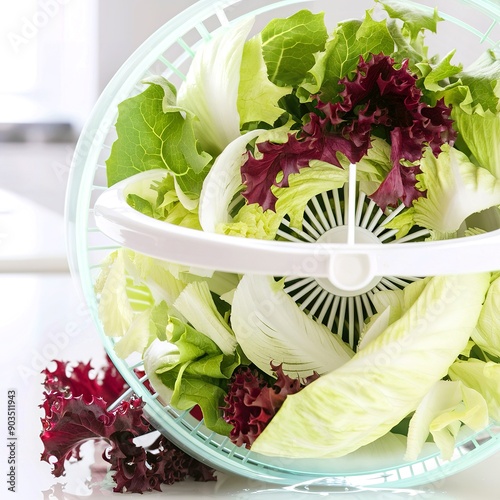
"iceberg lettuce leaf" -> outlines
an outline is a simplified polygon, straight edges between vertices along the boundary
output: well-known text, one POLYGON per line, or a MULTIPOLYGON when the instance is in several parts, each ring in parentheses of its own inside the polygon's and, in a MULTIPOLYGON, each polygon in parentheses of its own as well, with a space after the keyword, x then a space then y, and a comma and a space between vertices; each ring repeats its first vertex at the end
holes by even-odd
POLYGON ((323 325, 316 322, 300 309, 290 296, 283 290, 283 283, 277 283, 271 276, 244 275, 234 294, 232 305, 231 324, 237 340, 246 356, 262 371, 272 376, 273 372, 271 364, 278 365, 282 364, 283 372, 295 378, 304 379, 315 372, 321 375, 329 372, 344 364, 353 356, 353 352, 345 342, 323 325))
POLYGON ((218 310, 210 293, 210 290, 207 282, 194 282, 187 285, 176 300, 173 307, 178 310, 194 328, 205 335, 218 345, 219 348, 223 353, 228 355, 234 353, 237 343, 233 332, 218 310))
POLYGON ((190 111, 197 118, 193 123, 195 134, 203 149, 215 157, 221 153, 225 147, 240 135, 240 118, 237 105, 241 63, 245 41, 254 23, 254 18, 249 18, 229 28, 223 29, 213 38, 200 47, 197 51, 189 68, 186 78, 179 89, 177 105, 190 111))
POLYGON ((445 236, 457 231, 466 218, 470 215, 500 204, 500 179, 496 179, 490 172, 471 163, 465 154, 446 144, 442 146, 442 150, 437 159, 428 149, 421 160, 421 169, 423 173, 419 175, 420 189, 427 189, 427 197, 421 197, 413 203, 415 223, 421 226, 435 231, 445 236))
POLYGON ((462 423, 477 432, 485 428, 489 424, 488 408, 484 397, 477 391, 458 381, 451 381, 439 380, 418 405, 409 423, 407 450, 404 458, 409 461, 413 461, 417 459, 430 433, 441 452, 441 459, 446 460, 451 460, 455 446, 455 440, 462 423))
POLYGON ((490 361, 486 362, 475 358, 471 358, 467 360, 458 360, 450 366, 449 377, 453 380, 461 381, 467 386, 479 392, 485 398, 491 418, 500 423, 500 364, 490 361))
POLYGON ((286 111, 278 106, 278 102, 284 95, 288 94, 292 91, 291 87, 281 87, 276 85, 269 80, 267 72, 267 67, 264 60, 262 50, 262 40, 260 36, 253 38, 246 42, 243 51, 243 57, 242 61, 237 105, 240 118, 240 126, 253 122, 262 122, 273 125, 278 118, 286 111), (247 68, 252 68, 251 72, 247 68))
POLYGON ((261 33, 263 55, 267 68, 270 81, 281 86, 297 86, 302 82, 304 75, 314 64, 314 54, 323 50, 328 36, 326 27, 324 23, 324 13, 314 14, 307 10, 302 10, 285 19, 277 18, 268 23, 261 33))
POLYGON ((408 309, 381 334, 340 367, 320 377, 298 393, 287 398, 280 410, 253 444, 252 449, 259 453, 300 458, 312 457, 317 458, 343 456, 383 436, 416 408, 435 383, 446 375, 450 366, 466 346, 477 321, 490 280, 489 273, 458 276, 435 277, 430 280, 412 306, 408 309))

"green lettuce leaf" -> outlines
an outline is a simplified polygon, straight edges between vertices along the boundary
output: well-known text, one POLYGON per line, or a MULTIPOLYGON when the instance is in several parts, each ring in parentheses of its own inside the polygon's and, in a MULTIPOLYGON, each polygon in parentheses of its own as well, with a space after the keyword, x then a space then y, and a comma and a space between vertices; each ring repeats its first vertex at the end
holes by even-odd
POLYGON ((482 349, 488 353, 500 358, 500 278, 496 278, 491 284, 487 294, 483 308, 479 317, 477 326, 471 336, 473 341, 482 349))
POLYGON ((262 50, 262 42, 260 37, 255 37, 245 43, 242 59, 237 104, 240 120, 241 127, 245 124, 253 122, 262 122, 273 125, 278 118, 284 113, 283 109, 279 107, 278 102, 283 96, 290 93, 292 89, 291 87, 281 87, 276 85, 269 80, 267 73, 267 67, 264 60, 262 50), (251 71, 247 70, 251 67, 251 71))
MULTIPOLYGON (((111 337, 120 337, 124 335, 133 323, 134 317, 137 312, 134 308, 132 303, 128 294, 129 281, 126 269, 124 251, 118 250, 109 256, 102 265, 102 270, 95 286, 95 290, 99 297, 98 313, 104 330, 106 334, 111 337)), ((144 297, 150 303, 151 300, 149 294, 144 297)))
POLYGON ((420 279, 408 285, 403 289, 377 291, 372 297, 372 302, 377 313, 369 318, 369 320, 366 324, 357 347, 357 351, 364 349, 367 344, 372 341, 380 335, 393 323, 402 316, 405 311, 412 307, 426 286, 430 278, 420 279))
POLYGON ((199 210, 200 223, 205 232, 215 232, 218 225, 231 222, 230 205, 242 188, 242 182, 240 168, 246 160, 246 150, 248 143, 255 139, 263 130, 257 129, 248 132, 232 141, 218 157, 204 182, 200 197, 199 210))
POLYGON ((278 199, 275 206, 276 212, 283 216, 288 214, 290 221, 290 226, 298 229, 302 228, 303 215, 307 204, 310 200, 318 194, 343 187, 348 178, 348 170, 338 168, 329 164, 315 160, 312 160, 309 167, 302 168, 299 172, 289 175, 288 180, 288 187, 279 188, 275 186, 272 187, 272 191, 278 199))
POLYGON ((471 65, 456 75, 456 84, 444 87, 442 91, 435 94, 437 98, 444 97, 446 104, 458 107, 463 111, 468 114, 476 113, 482 115, 488 112, 496 114, 500 111, 500 59, 493 50, 488 50, 471 65))
POLYGON ((462 64, 454 65, 450 62, 457 50, 453 50, 442 59, 437 62, 434 66, 428 61, 417 64, 423 75, 422 83, 424 92, 430 105, 435 105, 437 100, 442 97, 444 91, 448 91, 462 84, 457 76, 463 69, 462 64))
POLYGON ((409 461, 416 461, 430 433, 441 452, 441 459, 446 460, 451 460, 455 447, 455 441, 462 424, 477 432, 485 428, 489 422, 488 408, 485 400, 481 393, 467 386, 459 381, 449 381, 439 380, 431 390, 425 396, 416 409, 409 424, 407 447, 405 459, 409 461))
POLYGON ((240 117, 238 113, 237 105, 241 63, 245 41, 254 23, 254 19, 250 18, 237 24, 218 31, 215 37, 201 46, 194 56, 185 80, 179 89, 177 104, 190 111, 196 118, 193 124, 196 136, 203 149, 215 157, 221 153, 226 146, 240 135, 240 117))
POLYGON ((208 282, 195 282, 187 285, 176 300, 174 306, 186 319, 193 327, 211 339, 219 348, 223 353, 228 355, 234 353, 237 343, 233 332, 218 310, 211 295, 208 282))
POLYGON ((325 326, 316 322, 300 309, 294 301, 283 289, 283 283, 276 283, 271 276, 244 275, 233 296, 231 322, 238 343, 247 357, 264 372, 272 376, 273 372, 271 364, 278 365, 282 364, 283 371, 293 377, 303 379, 315 373, 323 374, 335 369, 347 362, 353 356, 353 351, 338 335, 334 334, 325 326))
POLYGON ((393 0, 376 0, 384 9, 391 18, 403 21, 403 28, 409 33, 411 41, 415 41, 425 29, 436 34, 438 22, 444 20, 439 17, 437 8, 434 8, 430 14, 429 9, 423 8, 419 8, 414 4, 408 6, 401 2, 393 0))
POLYGON ((383 436, 416 408, 432 387, 448 373, 448 369, 465 347, 476 324, 490 280, 490 273, 457 276, 435 277, 429 280, 422 292, 412 305, 380 335, 355 354, 353 358, 335 370, 320 377, 296 394, 288 397, 281 408, 252 446, 252 450, 259 453, 299 458, 339 457, 347 454, 383 436))
POLYGON ((304 75, 314 64, 314 54, 323 50, 328 36, 324 21, 324 13, 314 14, 307 10, 302 10, 285 19, 274 19, 261 31, 262 51, 264 60, 266 64, 270 81, 281 86, 297 86, 302 82, 304 75))
POLYGON ((230 222, 217 224, 216 228, 216 232, 232 236, 269 240, 274 240, 282 220, 283 216, 279 213, 269 210, 264 211, 258 203, 253 204, 244 204, 235 216, 230 222))
POLYGON ((223 354, 215 342, 185 323, 174 317, 169 317, 167 329, 168 335, 168 341, 162 342, 156 339, 145 354, 145 369, 155 390, 170 399, 165 401, 180 410, 188 410, 198 404, 202 411, 205 425, 211 430, 223 435, 228 435, 232 427, 222 419, 222 410, 228 382, 234 370, 241 362, 238 352, 229 355, 223 354))
POLYGON ((163 171, 156 182, 144 181, 134 184, 133 189, 133 193, 128 194, 127 199, 127 203, 135 209, 150 217, 180 226, 201 230, 198 214, 198 203, 191 204, 181 201, 182 195, 176 187, 175 177, 172 175, 163 171))
POLYGON ((157 321, 158 315, 166 314, 167 304, 172 304, 187 284, 176 277, 171 273, 176 271, 176 265, 171 264, 139 254, 126 249, 120 249, 111 254, 103 263, 94 289, 99 296, 98 314, 106 335, 118 338, 115 348, 116 353, 122 358, 126 358, 134 352, 142 353, 156 337, 162 338, 157 321))
POLYGON ((391 156, 391 146, 384 140, 376 137, 372 137, 371 146, 368 150, 366 155, 357 163, 357 178, 360 182, 360 190, 368 195, 373 194, 378 188, 392 168, 391 156))
POLYGON ((427 149, 421 161, 421 169, 423 173, 419 175, 419 189, 427 191, 427 197, 421 197, 413 203, 414 221, 418 225, 435 231, 444 237, 457 231, 468 216, 500 204, 500 180, 495 178, 490 172, 471 163, 465 154, 445 144, 441 147, 442 151, 437 158, 427 149))
POLYGON ((139 172, 159 168, 166 169, 175 176, 182 191, 189 197, 198 197, 211 157, 200 149, 194 130, 194 117, 189 113, 185 113, 178 106, 164 107, 165 87, 170 88, 173 94, 176 90, 165 80, 164 85, 153 83, 142 93, 119 104, 119 112, 116 128, 118 138, 113 144, 110 156, 106 162, 108 185, 112 185, 139 172))
POLYGON ((370 53, 379 54, 377 53, 391 54, 394 50, 394 40, 388 30, 386 21, 375 21, 368 10, 363 21, 351 20, 339 23, 326 45, 325 50, 317 55, 314 66, 310 69, 309 73, 301 84, 301 89, 306 90, 300 92, 301 97, 306 101, 311 94, 321 93, 321 100, 325 102, 338 100, 338 95, 343 87, 338 83, 340 79, 351 74, 356 68, 361 55, 366 61, 370 53))
POLYGON ((490 361, 487 362, 474 358, 466 360, 457 360, 450 368, 449 375, 452 380, 460 380, 467 386, 479 392, 486 400, 490 417, 500 423, 500 364, 490 361))
POLYGON ((468 114, 459 108, 452 109, 452 118, 456 121, 456 126, 459 131, 460 138, 464 141, 478 165, 488 170, 495 178, 500 179, 500 113, 494 114, 490 112, 481 115, 477 113, 468 114))

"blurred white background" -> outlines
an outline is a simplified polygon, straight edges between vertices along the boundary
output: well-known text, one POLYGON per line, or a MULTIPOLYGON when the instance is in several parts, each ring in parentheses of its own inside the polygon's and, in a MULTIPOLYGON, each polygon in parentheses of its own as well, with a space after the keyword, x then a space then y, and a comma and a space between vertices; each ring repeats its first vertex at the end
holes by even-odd
POLYGON ((64 200, 69 169, 76 140, 97 98, 116 71, 133 51, 152 33, 176 14, 195 2, 191 0, 166 1, 162 0, 105 0, 20 0, 16 2, 2 2, 0 6, 0 262, 0 271, 67 271, 63 225, 64 200))

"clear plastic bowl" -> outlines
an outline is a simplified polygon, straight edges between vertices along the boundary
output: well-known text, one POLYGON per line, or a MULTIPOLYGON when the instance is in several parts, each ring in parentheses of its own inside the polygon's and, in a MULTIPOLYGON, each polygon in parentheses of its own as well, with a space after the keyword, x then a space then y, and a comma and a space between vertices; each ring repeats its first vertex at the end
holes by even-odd
MULTIPOLYGON (((102 94, 79 140, 70 174, 66 206, 68 251, 73 275, 80 284, 108 354, 131 388, 124 398, 134 393, 143 398, 147 416, 156 428, 191 455, 216 468, 250 478, 284 485, 311 484, 321 487, 410 487, 435 481, 469 467, 500 450, 500 432, 494 423, 479 434, 461 434, 451 461, 442 461, 436 448, 410 464, 392 456, 373 457, 369 460, 330 459, 288 459, 264 456, 232 444, 228 438, 210 431, 187 411, 180 411, 164 403, 146 387, 146 377, 139 378, 135 371, 142 366, 141 360, 119 359, 114 350, 115 340, 105 335, 98 314, 98 297, 93 289, 103 261, 110 252, 122 246, 168 261, 233 273, 258 273, 312 280, 325 295, 335 296, 342 289, 340 307, 334 315, 320 319, 328 326, 344 323, 335 314, 349 318, 351 324, 343 334, 353 346, 363 314, 356 314, 358 299, 380 283, 381 277, 388 280, 387 287, 402 287, 416 276, 499 270, 500 218, 497 211, 484 214, 480 222, 489 231, 482 235, 447 241, 382 245, 358 235, 364 245, 340 243, 335 237, 310 243, 246 240, 186 229, 150 219, 127 206, 124 196, 137 179, 130 178, 108 190, 106 182, 105 162, 116 137, 114 125, 119 102, 144 90, 142 80, 147 76, 161 74, 178 86, 197 48, 222 26, 249 15, 256 16, 254 31, 260 30, 271 18, 288 16, 302 8, 325 12, 327 27, 347 18, 360 17, 374 4, 367 1, 347 3, 340 8, 328 1, 294 0, 247 2, 232 0, 201 0, 167 23, 147 40, 125 63, 102 94), (360 266, 366 271, 353 283, 346 282, 345 266, 360 266), (480 250, 482 259, 474 258, 480 250)), ((493 0, 436 0, 403 3, 425 9, 439 8, 439 15, 447 21, 440 26, 439 34, 425 38, 433 51, 445 54, 452 50, 458 37, 462 40, 455 60, 468 64, 487 47, 498 52, 500 5, 493 0)), ((357 232, 351 215, 351 229, 346 223, 345 232, 357 232)), ((150 171, 139 178, 143 181, 158 174, 150 171)), ((290 292, 291 296, 300 304, 300 297, 290 292)))

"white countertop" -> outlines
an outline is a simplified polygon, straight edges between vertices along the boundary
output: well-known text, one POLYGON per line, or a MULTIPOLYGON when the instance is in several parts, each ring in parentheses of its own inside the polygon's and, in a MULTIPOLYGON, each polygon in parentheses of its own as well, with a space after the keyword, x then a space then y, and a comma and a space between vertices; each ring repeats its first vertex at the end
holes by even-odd
MULTIPOLYGON (((14 388, 17 392, 18 441, 17 498, 35 500, 120 497, 112 492, 112 483, 105 479, 105 464, 100 459, 95 463, 93 445, 84 445, 82 461, 67 466, 67 476, 57 479, 52 476, 49 464, 40 461, 42 445, 39 435, 41 431, 42 371, 54 359, 69 361, 87 361, 91 359, 97 367, 104 363, 104 350, 85 303, 80 296, 77 284, 65 270, 65 262, 62 217, 56 213, 39 207, 7 192, 3 200, 10 216, 3 218, 4 234, 8 234, 0 255, 0 332, 3 345, 0 350, 2 362, 0 428, 6 442, 6 421, 7 391, 14 388), (30 264, 25 273, 11 263, 20 259, 30 264), (24 231, 15 230, 22 227, 24 231)), ((410 490, 338 491, 330 496, 348 495, 348 499, 367 498, 380 499, 421 498, 444 499, 465 499, 480 498, 486 500, 500 498, 500 452, 480 464, 456 475, 429 485, 410 490)), ((328 495, 315 490, 300 491, 257 482, 218 472, 218 482, 201 483, 187 481, 163 488, 163 493, 147 493, 143 498, 282 498, 306 498, 328 495)), ((2 476, 0 498, 8 498, 6 477, 7 457, 1 452, 0 457, 2 476)))

